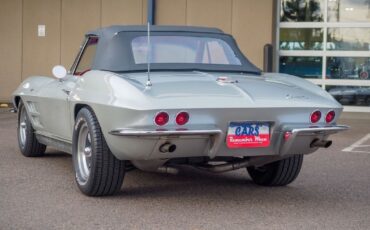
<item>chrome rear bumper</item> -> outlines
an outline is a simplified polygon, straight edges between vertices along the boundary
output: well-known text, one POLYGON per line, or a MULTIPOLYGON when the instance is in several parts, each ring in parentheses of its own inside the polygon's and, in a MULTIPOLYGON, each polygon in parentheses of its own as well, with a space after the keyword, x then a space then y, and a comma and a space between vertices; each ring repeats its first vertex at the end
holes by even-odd
MULTIPOLYGON (((208 156, 212 157, 216 156, 217 152, 222 141, 223 134, 222 130, 218 129, 214 126, 204 125, 197 125, 195 126, 190 126, 185 129, 173 128, 159 129, 161 128, 153 129, 147 128, 137 129, 123 128, 111 130, 109 134, 128 138, 137 137, 140 139, 151 139, 158 140, 162 139, 162 141, 158 141, 157 145, 162 145, 163 139, 166 141, 171 138, 175 143, 180 144, 186 140, 186 138, 190 138, 194 141, 204 139, 208 140, 202 147, 196 148, 197 144, 195 143, 191 144, 189 141, 188 145, 189 152, 198 151, 202 152, 207 148, 207 153, 208 156), (182 137, 179 141, 178 137, 182 137), (208 149, 207 146, 207 142, 208 142, 208 149)), ((156 146, 153 151, 158 153, 156 146)))
POLYGON ((124 136, 162 136, 179 135, 183 136, 192 135, 218 135, 222 134, 222 131, 218 129, 212 128, 201 128, 197 127, 197 129, 116 129, 109 132, 111 135, 124 136))
POLYGON ((290 131, 292 132, 293 136, 296 135, 317 135, 322 134, 327 135, 336 133, 342 131, 348 130, 349 128, 349 126, 341 125, 338 125, 334 126, 329 126, 317 127, 299 128, 292 128, 290 131))
MULTIPOLYGON (((206 127, 208 126, 201 127, 197 126, 195 129, 191 128, 187 129, 136 129, 124 128, 111 130, 108 134, 119 136, 157 136, 178 135, 215 135, 222 134, 222 130, 212 127, 206 127)), ((300 135, 317 135, 322 134, 327 135, 336 133, 342 131, 348 130, 350 127, 343 125, 337 125, 335 126, 325 126, 317 127, 317 126, 301 128, 291 127, 286 127, 282 130, 292 132, 293 136, 300 135)))
POLYGON ((298 154, 308 154, 316 151, 318 147, 311 144, 315 141, 326 141, 329 135, 344 131, 349 129, 349 126, 341 125, 333 125, 331 126, 319 126, 321 127, 315 126, 302 128, 292 127, 284 127, 281 134, 283 139, 281 143, 280 151, 279 155, 298 154), (289 133, 290 137, 284 140, 285 133, 289 133))
POLYGON ((287 125, 282 127, 278 130, 272 130, 271 137, 271 146, 264 148, 255 148, 231 149, 227 148, 225 143, 226 135, 223 131, 215 126, 197 126, 186 127, 189 129, 180 129, 175 127, 163 129, 146 127, 137 129, 129 128, 120 128, 109 131, 110 135, 123 138, 116 139, 115 148, 118 153, 123 149, 128 150, 126 156, 120 158, 133 159, 150 159, 195 156, 208 156, 212 158, 216 156, 228 156, 232 155, 239 156, 243 156, 278 155, 282 156, 294 154, 310 154, 318 149, 312 145, 313 141, 326 141, 329 135, 349 129, 349 127, 343 125, 321 126, 306 127, 297 125, 287 125), (177 145, 177 151, 165 154, 158 149, 166 142, 177 145), (289 139, 284 138, 286 132, 290 133, 289 139), (142 139, 146 140, 144 145, 142 139), (146 153, 149 155, 141 155, 146 153))

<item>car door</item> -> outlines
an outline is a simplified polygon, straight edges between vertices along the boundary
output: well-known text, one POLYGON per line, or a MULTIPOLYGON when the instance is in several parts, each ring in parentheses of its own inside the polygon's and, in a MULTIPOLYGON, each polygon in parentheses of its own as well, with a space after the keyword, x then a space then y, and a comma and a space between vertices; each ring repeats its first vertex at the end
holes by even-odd
POLYGON ((70 98, 70 94, 74 89, 79 78, 83 77, 84 74, 91 69, 92 63, 95 56, 96 45, 98 40, 96 37, 87 37, 80 50, 71 69, 65 78, 56 80, 49 83, 47 86, 39 90, 39 108, 40 114, 43 114, 42 119, 45 134, 56 139, 69 142, 72 142, 72 130, 71 128, 73 123, 71 114, 72 112, 69 104, 70 98))
POLYGON ((73 76, 67 76, 62 80, 57 79, 51 82, 40 89, 39 88, 37 105, 40 115, 40 123, 42 124, 43 130, 42 131, 44 135, 57 139, 70 142, 71 140, 71 136, 69 128, 69 112, 68 99, 69 93, 73 88, 75 84, 73 80, 73 76))

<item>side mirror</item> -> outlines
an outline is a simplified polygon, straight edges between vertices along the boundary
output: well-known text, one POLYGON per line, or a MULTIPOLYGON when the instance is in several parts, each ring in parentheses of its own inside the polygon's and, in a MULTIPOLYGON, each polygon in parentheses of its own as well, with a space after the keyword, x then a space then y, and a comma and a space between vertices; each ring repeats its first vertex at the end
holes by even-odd
POLYGON ((55 77, 59 79, 63 79, 67 74, 67 71, 64 66, 58 65, 57 65, 53 67, 52 72, 54 76, 55 77))

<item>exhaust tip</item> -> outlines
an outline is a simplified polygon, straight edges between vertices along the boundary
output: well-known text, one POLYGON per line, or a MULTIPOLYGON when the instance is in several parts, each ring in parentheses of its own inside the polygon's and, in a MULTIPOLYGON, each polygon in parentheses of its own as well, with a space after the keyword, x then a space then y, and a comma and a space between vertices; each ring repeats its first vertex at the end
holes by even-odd
POLYGON ((331 146, 332 145, 332 141, 330 139, 328 142, 327 140, 324 147, 327 148, 331 146))
POLYGON ((327 148, 331 146, 332 144, 332 140, 321 140, 316 138, 316 139, 313 140, 310 145, 311 148, 327 148))
POLYGON ((175 146, 177 145, 171 144, 168 149, 168 153, 169 151, 171 153, 175 151, 177 147, 175 146))
POLYGON ((171 153, 175 151, 177 147, 176 145, 172 144, 167 142, 167 143, 162 144, 159 148, 159 151, 163 153, 169 153, 167 152, 171 153))

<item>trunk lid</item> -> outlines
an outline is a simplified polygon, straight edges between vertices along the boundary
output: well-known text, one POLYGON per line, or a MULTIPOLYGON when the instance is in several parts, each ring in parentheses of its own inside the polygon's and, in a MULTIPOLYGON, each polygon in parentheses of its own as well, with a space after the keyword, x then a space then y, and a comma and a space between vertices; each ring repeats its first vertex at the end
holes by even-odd
POLYGON ((182 73, 176 72, 155 72, 151 73, 151 78, 152 86, 149 88, 144 88, 147 81, 147 75, 142 73, 136 73, 121 75, 133 85, 140 89, 154 103, 157 101, 182 104, 182 107, 190 101, 192 107, 206 108, 229 107, 298 107, 329 107, 334 104, 330 97, 328 98, 295 84, 281 78, 275 78, 271 75, 254 75, 221 73, 208 73, 195 71, 182 73))

